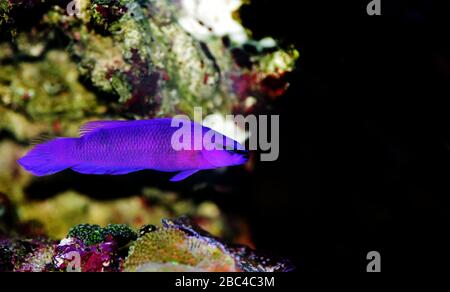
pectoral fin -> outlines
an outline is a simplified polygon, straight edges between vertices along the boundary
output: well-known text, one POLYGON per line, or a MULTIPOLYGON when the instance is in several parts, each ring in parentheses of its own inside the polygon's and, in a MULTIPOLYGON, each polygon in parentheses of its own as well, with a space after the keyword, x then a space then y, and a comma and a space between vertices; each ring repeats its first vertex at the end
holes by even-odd
POLYGON ((170 181, 173 182, 178 182, 183 180, 191 176, 199 171, 200 170, 190 170, 188 171, 184 171, 179 173, 173 177, 170 181))

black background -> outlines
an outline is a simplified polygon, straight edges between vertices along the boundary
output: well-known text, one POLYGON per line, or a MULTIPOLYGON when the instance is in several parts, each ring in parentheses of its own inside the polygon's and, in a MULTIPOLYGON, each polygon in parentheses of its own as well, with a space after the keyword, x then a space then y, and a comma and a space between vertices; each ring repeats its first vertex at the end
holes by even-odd
POLYGON ((367 16, 366 5, 371 1, 311 1, 257 0, 242 10, 241 15, 245 25, 251 28, 256 38, 271 35, 283 40, 285 45, 295 44, 301 55, 297 71, 291 77, 291 87, 287 95, 279 101, 278 111, 281 115, 281 155, 278 163, 260 163, 253 181, 252 197, 244 208, 253 210, 252 227, 257 247, 278 251, 294 259, 300 271, 366 271, 366 254, 373 250, 381 252, 382 271, 421 271, 445 268, 448 261, 450 209, 449 199, 450 158, 449 154, 450 120, 448 101, 450 94, 450 58, 448 30, 450 26, 450 3, 446 1, 402 1, 382 0, 382 16, 367 16))

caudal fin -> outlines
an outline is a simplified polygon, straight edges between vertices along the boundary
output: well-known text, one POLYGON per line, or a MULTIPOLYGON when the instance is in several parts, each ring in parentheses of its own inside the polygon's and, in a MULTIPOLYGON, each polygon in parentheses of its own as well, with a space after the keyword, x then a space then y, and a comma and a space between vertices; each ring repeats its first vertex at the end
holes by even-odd
POLYGON ((54 174, 71 167, 70 163, 66 161, 61 154, 72 146, 74 139, 72 138, 58 138, 36 146, 26 155, 17 161, 24 169, 36 176, 44 176, 54 174))

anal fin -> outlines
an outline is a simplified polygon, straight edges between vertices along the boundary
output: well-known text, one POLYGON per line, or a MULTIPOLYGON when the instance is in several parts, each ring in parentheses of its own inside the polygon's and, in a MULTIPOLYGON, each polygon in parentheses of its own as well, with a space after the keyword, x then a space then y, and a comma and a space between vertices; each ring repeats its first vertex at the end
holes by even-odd
POLYGON ((101 167, 89 165, 78 165, 71 168, 74 171, 83 174, 104 175, 123 175, 143 170, 144 169, 132 168, 123 168, 105 167, 101 167))
POLYGON ((199 171, 200 170, 190 170, 188 171, 184 171, 179 173, 173 177, 170 181, 173 182, 178 182, 183 180, 193 175, 199 171))

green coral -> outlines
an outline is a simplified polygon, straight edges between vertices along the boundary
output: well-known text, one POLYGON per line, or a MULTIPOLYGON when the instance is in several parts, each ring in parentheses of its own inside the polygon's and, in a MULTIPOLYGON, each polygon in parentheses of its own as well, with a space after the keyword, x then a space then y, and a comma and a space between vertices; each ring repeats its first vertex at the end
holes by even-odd
POLYGON ((124 246, 130 242, 136 240, 137 234, 133 229, 128 226, 124 224, 109 224, 107 227, 103 228, 98 225, 80 224, 70 229, 68 236, 70 238, 75 238, 80 240, 88 246, 98 244, 104 241, 109 236, 120 246, 124 246))
POLYGON ((97 225, 81 224, 82 225, 78 225, 71 228, 68 234, 68 237, 76 238, 80 240, 85 244, 89 246, 92 245, 98 244, 104 241, 106 237, 106 234, 104 229, 97 225))
POLYGON ((136 232, 131 228, 127 225, 123 224, 111 224, 109 225, 103 229, 106 235, 111 235, 114 240, 116 241, 119 246, 123 246, 127 244, 132 241, 136 240, 138 236, 136 232))

